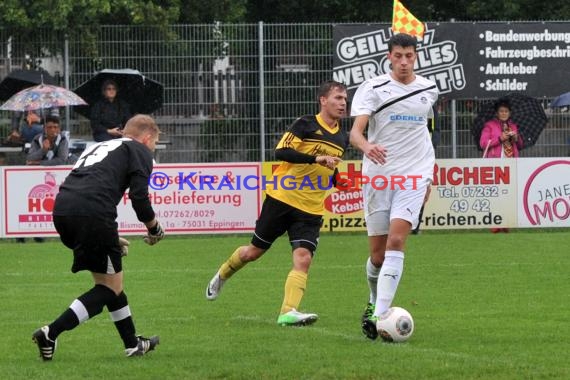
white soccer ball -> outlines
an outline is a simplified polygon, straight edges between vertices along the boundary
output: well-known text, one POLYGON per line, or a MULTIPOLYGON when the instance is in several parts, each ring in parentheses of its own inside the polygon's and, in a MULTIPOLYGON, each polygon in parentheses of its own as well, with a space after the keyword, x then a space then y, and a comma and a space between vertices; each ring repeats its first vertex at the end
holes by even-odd
POLYGON ((413 333, 414 329, 414 322, 410 313, 406 310, 400 307, 392 307, 378 318, 376 325, 379 336, 385 341, 392 342, 403 342, 409 339, 413 333))

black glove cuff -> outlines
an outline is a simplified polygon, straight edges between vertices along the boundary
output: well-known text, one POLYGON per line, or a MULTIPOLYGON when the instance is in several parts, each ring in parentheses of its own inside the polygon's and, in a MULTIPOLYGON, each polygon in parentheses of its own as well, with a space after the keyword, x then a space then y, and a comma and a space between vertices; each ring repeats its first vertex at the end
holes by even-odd
POLYGON ((159 233, 160 231, 160 224, 157 222, 155 226, 151 228, 148 229, 148 230, 150 234, 155 235, 159 233))

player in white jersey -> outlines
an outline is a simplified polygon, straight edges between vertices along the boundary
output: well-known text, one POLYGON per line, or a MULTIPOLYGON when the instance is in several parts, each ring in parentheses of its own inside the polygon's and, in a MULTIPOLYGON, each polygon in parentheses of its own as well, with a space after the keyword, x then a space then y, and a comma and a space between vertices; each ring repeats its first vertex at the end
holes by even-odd
POLYGON ((417 40, 412 36, 405 34, 396 34, 389 39, 387 57, 391 64, 392 72, 367 80, 359 86, 352 101, 351 116, 355 117, 350 136, 350 143, 364 153, 362 172, 363 180, 364 206, 369 242, 370 256, 366 265, 367 278, 370 289, 370 296, 362 321, 363 333, 371 339, 376 339, 378 335, 375 322, 381 314, 388 310, 394 298, 403 270, 405 242, 410 232, 417 224, 421 207, 428 197, 435 161, 435 155, 427 127, 428 115, 438 96, 438 90, 434 82, 414 73, 417 40), (368 138, 363 134, 368 125, 368 138))

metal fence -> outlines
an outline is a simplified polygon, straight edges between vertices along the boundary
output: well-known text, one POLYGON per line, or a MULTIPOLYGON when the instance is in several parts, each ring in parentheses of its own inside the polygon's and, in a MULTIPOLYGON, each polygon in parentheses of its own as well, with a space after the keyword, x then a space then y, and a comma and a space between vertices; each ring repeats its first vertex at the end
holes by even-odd
MULTIPOLYGON (((132 68, 163 84, 165 89, 164 106, 154 114, 164 132, 162 139, 171 143, 161 155, 161 162, 227 162, 272 160, 274 146, 289 124, 300 115, 315 113, 318 109, 316 90, 320 82, 331 78, 333 24, 243 24, 174 25, 166 30, 136 26, 100 26, 96 39, 84 41, 47 30, 38 31, 38 41, 26 42, 0 29, 0 80, 12 69, 23 67, 43 67, 58 78, 61 85, 74 89, 102 68, 132 68)), ((439 158, 471 158, 480 156, 471 136, 471 127, 479 107, 486 99, 453 101, 442 98, 439 103, 439 118, 442 134, 436 153, 439 158)), ((550 121, 535 147, 523 151, 521 156, 570 156, 570 114, 567 110, 547 111, 550 121)), ((65 124, 73 137, 90 138, 89 121, 68 109, 65 124)), ((360 154, 351 148, 347 153, 346 158, 360 158, 360 154)), ((1 119, 5 130, 10 115, 3 113, 1 119)), ((551 99, 542 99, 545 109, 551 99)), ((343 123, 346 128, 351 128, 347 118, 343 123)))

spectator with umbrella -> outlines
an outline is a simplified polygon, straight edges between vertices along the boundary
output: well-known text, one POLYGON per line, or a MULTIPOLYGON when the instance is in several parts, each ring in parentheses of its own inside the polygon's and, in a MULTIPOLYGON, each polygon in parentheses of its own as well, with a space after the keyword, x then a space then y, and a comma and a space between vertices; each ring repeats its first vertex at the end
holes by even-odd
MULTIPOLYGON (((507 104, 510 111, 508 125, 516 124, 517 128, 517 133, 522 137, 522 146, 517 146, 517 157, 520 149, 525 149, 534 146, 547 124, 548 120, 541 102, 537 99, 520 93, 511 93, 499 99, 499 101, 494 101, 484 103, 478 113, 473 124, 472 133, 476 147, 484 151, 489 143, 488 138, 483 143, 481 136, 486 123, 491 120, 497 120, 497 106, 498 102, 502 102, 507 104)), ((491 142, 488 149, 495 148, 494 152, 485 152, 484 157, 498 153, 501 158, 501 147, 491 142)))
POLYGON ((69 148, 68 141, 65 136, 61 133, 59 117, 51 116, 47 116, 45 120, 45 131, 37 135, 33 138, 26 162, 27 165, 39 165, 46 166, 63 165, 67 163, 69 152, 69 148))
POLYGON ((514 158, 519 157, 519 152, 523 147, 523 140, 518 130, 518 126, 511 120, 511 108, 507 99, 499 99, 495 104, 495 108, 496 118, 490 120, 485 123, 479 142, 480 146, 484 151, 483 157, 494 158, 514 158))
POLYGON ((24 120, 25 122, 19 127, 19 119, 17 115, 19 114, 21 118, 22 113, 20 112, 16 113, 16 121, 13 121, 12 131, 8 138, 10 142, 18 142, 22 144, 30 143, 36 135, 43 133, 43 126, 41 117, 38 112, 34 111, 28 111, 25 115, 24 120))
POLYGON ((143 114, 149 114, 162 107, 164 90, 162 84, 144 76, 140 71, 131 69, 103 69, 73 91, 84 99, 90 105, 82 107, 77 107, 75 111, 91 120, 95 141, 102 141, 114 138, 120 137, 120 126, 124 125, 126 115, 143 114), (109 109, 109 116, 105 116, 105 108, 109 109), (105 99, 101 101, 101 90, 105 99), (125 111, 125 103, 128 108, 128 112, 125 111), (113 100, 109 97, 114 96, 113 100))
POLYGON ((113 79, 106 79, 103 83, 101 88, 102 98, 91 107, 90 117, 91 125, 94 141, 98 142, 110 140, 122 137, 122 129, 131 116, 130 107, 128 103, 117 97, 119 90, 117 83, 113 79))
MULTIPOLYGON (((479 143, 484 152, 483 157, 494 158, 515 158, 519 157, 519 152, 523 147, 523 140, 519 132, 518 126, 511 120, 511 106, 507 99, 498 99, 495 104, 495 118, 486 122, 482 131, 479 143)), ((494 233, 501 232, 509 232, 508 228, 494 228, 490 230, 494 233)))
POLYGON ((567 93, 562 94, 557 97, 550 103, 550 107, 552 108, 559 107, 566 107, 570 106, 570 92, 565 92, 567 93))
MULTIPOLYGON (((8 110, 18 112, 27 112, 28 115, 37 114, 42 110, 53 109, 66 106, 83 105, 87 103, 74 93, 64 88, 51 85, 40 84, 40 85, 23 89, 8 99, 5 103, 0 106, 0 110, 8 110)), ((57 152, 59 157, 66 155, 68 147, 67 140, 63 143, 61 139, 52 140, 55 136, 60 134, 59 123, 59 118, 51 116, 46 116, 46 125, 51 125, 49 133, 46 129, 46 138, 40 138, 43 134, 43 128, 38 139, 38 144, 41 140, 41 148, 37 153, 42 155, 40 162, 44 157, 43 152, 46 147, 45 157, 53 158, 57 152), (57 149, 53 144, 58 144, 57 149), (58 124, 53 128, 54 123, 58 124), (46 139, 51 142, 45 142, 46 139)), ((30 156, 27 162, 29 164, 35 164, 38 159, 36 156, 30 156)), ((35 241, 42 242, 43 238, 34 238, 35 241)), ((18 242, 25 242, 24 238, 18 238, 18 242)), ((60 164, 57 160, 51 164, 60 164)))
MULTIPOLYGON (((31 142, 36 135, 43 132, 43 124, 42 122, 43 116, 50 115, 59 117, 59 110, 55 107, 54 109, 25 112, 16 111, 12 113, 11 122, 11 132, 7 139, 8 142, 16 145, 20 145, 31 142)), ((22 69, 16 69, 8 74, 0 83, 0 101, 5 101, 20 91, 35 85, 46 84, 55 85, 57 80, 45 70, 41 69, 36 70, 22 69)))

